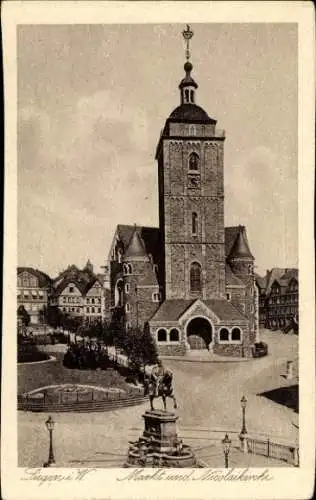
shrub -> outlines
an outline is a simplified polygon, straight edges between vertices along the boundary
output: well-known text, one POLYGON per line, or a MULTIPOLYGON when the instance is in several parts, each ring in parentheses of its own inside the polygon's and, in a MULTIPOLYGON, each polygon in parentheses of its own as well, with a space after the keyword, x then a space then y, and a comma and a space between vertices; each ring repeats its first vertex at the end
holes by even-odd
POLYGON ((22 344, 18 346, 18 350, 17 357, 18 363, 23 363, 41 361, 50 359, 48 354, 41 352, 37 349, 36 345, 30 344, 22 344))

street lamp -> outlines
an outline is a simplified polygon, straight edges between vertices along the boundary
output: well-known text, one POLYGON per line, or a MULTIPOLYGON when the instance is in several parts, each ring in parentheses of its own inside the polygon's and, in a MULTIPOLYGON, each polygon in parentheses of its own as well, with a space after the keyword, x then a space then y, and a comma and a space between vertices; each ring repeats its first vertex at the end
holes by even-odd
POLYGON ((247 434, 246 424, 245 415, 246 408, 247 404, 247 400, 245 396, 244 395, 241 399, 242 416, 242 425, 241 434, 247 434))
POLYGON ((49 453, 48 460, 45 464, 44 462, 44 467, 50 467, 50 466, 55 464, 55 460, 53 450, 53 441, 52 436, 54 428, 55 423, 51 416, 49 416, 47 422, 46 420, 45 424, 49 433, 50 442, 49 445, 49 453))
POLYGON ((230 450, 231 442, 231 441, 229 438, 227 432, 225 436, 225 437, 222 441, 223 448, 225 459, 225 468, 228 468, 228 458, 230 450))

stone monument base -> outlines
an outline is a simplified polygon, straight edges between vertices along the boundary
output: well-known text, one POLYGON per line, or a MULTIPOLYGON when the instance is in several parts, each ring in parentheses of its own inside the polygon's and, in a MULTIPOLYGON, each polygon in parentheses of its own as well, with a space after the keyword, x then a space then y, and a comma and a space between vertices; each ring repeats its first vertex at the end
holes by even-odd
POLYGON ((189 468, 200 467, 190 447, 182 443, 177 434, 176 422, 178 418, 174 413, 160 410, 155 410, 151 411, 146 411, 143 415, 145 426, 142 436, 136 441, 130 443, 127 460, 123 467, 145 467, 158 468, 162 467, 185 468, 189 468))

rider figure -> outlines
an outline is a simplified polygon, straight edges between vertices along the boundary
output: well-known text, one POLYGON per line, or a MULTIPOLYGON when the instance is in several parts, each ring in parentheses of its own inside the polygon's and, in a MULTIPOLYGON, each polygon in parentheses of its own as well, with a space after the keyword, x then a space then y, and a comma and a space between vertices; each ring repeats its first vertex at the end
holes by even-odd
POLYGON ((158 395, 159 386, 162 380, 165 373, 165 371, 161 360, 159 358, 157 362, 152 371, 151 376, 153 380, 155 389, 155 396, 158 397, 159 393, 158 395))

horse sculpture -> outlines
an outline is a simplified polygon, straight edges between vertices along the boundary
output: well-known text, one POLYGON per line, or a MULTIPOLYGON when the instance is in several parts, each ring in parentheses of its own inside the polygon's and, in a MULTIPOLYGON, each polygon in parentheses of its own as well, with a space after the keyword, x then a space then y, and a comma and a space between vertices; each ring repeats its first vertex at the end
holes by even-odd
POLYGON ((166 398, 168 397, 173 400, 174 404, 174 408, 177 408, 177 404, 175 396, 173 392, 173 385, 172 387, 173 376, 172 372, 167 370, 162 377, 158 385, 158 390, 156 390, 156 386, 155 381, 151 378, 145 380, 145 388, 144 395, 149 395, 151 410, 154 410, 153 402, 155 398, 161 397, 163 401, 164 408, 165 412, 167 409, 166 402, 166 398))

